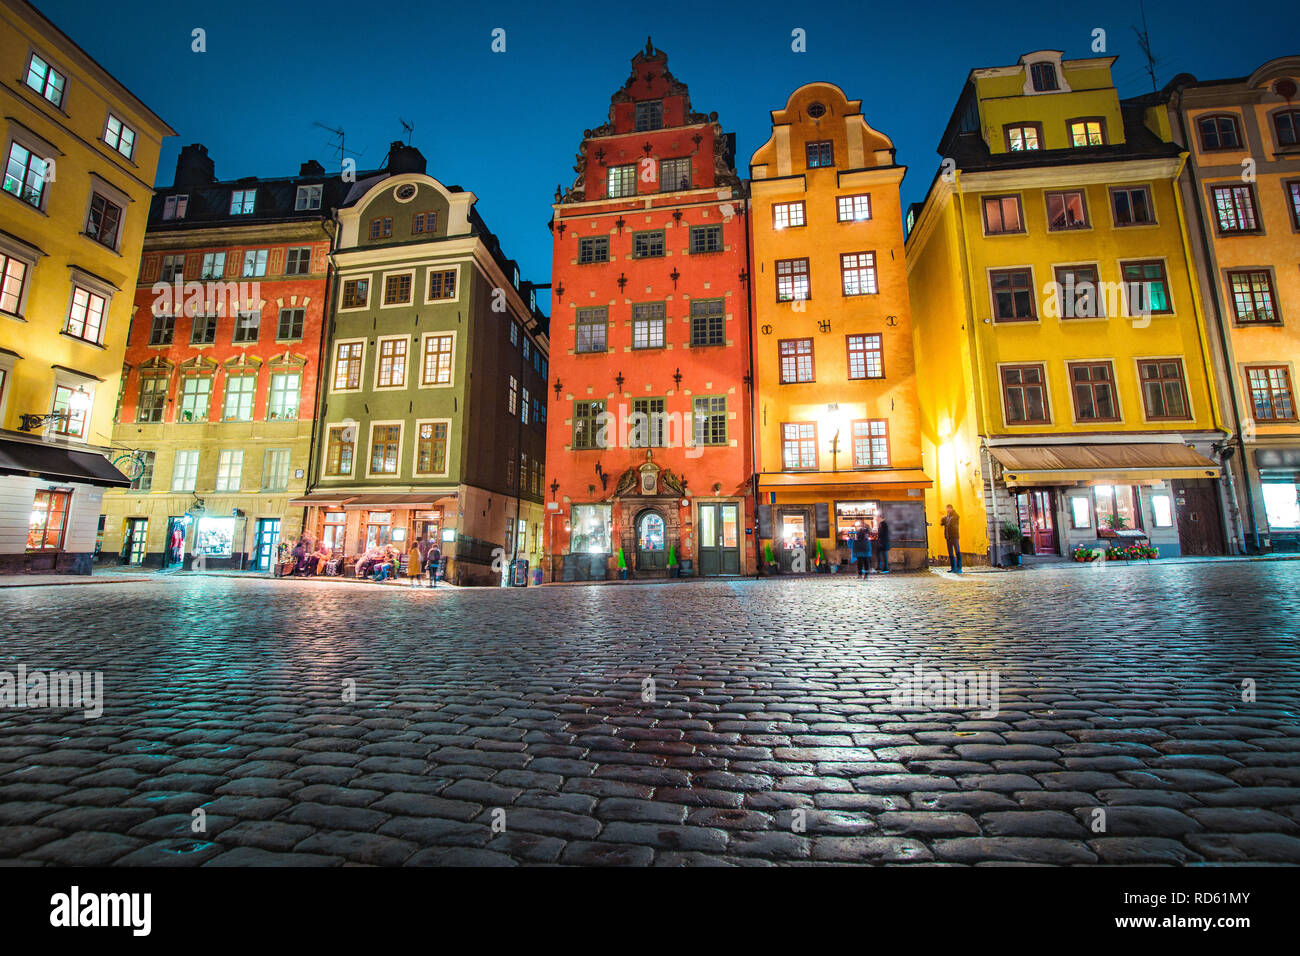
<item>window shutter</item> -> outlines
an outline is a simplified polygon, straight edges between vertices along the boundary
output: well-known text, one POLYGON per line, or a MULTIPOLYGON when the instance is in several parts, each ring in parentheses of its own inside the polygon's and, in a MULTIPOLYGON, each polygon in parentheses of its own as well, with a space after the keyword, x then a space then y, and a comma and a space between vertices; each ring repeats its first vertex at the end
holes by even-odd
POLYGON ((145 255, 142 268, 142 279, 146 282, 150 282, 157 281, 159 275, 160 257, 156 255, 145 255))
POLYGON ((326 257, 328 246, 324 244, 318 244, 313 247, 311 270, 314 273, 324 273, 326 270, 326 257))
POLYGON ((188 279, 198 278, 200 274, 202 265, 202 254, 200 253, 186 255, 184 267, 184 276, 188 279))
POLYGON ((243 264, 244 254, 243 249, 231 249, 226 251, 225 270, 226 277, 239 277, 241 273, 243 264))
POLYGON ((267 275, 279 275, 283 273, 283 267, 286 251, 284 248, 272 248, 268 257, 267 275))
POLYGON ((816 537, 821 538, 828 537, 830 533, 829 524, 829 512, 828 503, 815 503, 815 529, 816 537))
POLYGON ((766 504, 758 506, 756 510, 758 529, 758 537, 762 539, 768 539, 772 538, 772 506, 766 504))

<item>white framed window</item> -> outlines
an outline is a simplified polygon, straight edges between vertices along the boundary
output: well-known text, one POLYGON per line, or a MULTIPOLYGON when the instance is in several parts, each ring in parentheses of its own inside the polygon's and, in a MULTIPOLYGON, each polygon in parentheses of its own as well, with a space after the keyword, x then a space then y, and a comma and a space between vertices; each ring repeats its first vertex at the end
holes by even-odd
POLYGON ((232 190, 229 215, 248 215, 254 213, 256 197, 256 188, 244 190, 232 190))
POLYGON ((329 478, 348 477, 352 475, 357 439, 357 427, 355 423, 342 423, 336 422, 327 424, 325 431, 325 441, 323 471, 323 477, 329 478))
POLYGON ((55 386, 51 412, 64 416, 55 422, 51 430, 54 435, 82 440, 86 439, 90 412, 93 404, 93 393, 89 392, 84 385, 60 383, 55 386))
POLYGON ((186 449, 176 451, 173 468, 172 485, 172 492, 194 492, 196 485, 200 451, 197 449, 186 449))
POLYGON ((386 421, 370 423, 370 452, 368 464, 368 477, 383 476, 394 476, 400 474, 403 422, 386 421))
POLYGON ((135 130, 126 124, 119 118, 110 112, 107 117, 103 140, 109 147, 115 150, 129 161, 133 155, 136 136, 135 130))
POLYGON ((288 489, 290 469, 290 449, 267 449, 264 456, 262 491, 284 491, 288 489))
POLYGON ((119 246, 120 228, 123 216, 123 207, 99 191, 92 191, 84 235, 115 251, 119 246))
POLYGON ((226 252, 210 252, 203 255, 200 279, 219 279, 224 276, 226 252))
POLYGON ((271 375, 267 417, 267 421, 286 420, 294 420, 298 418, 301 385, 301 374, 297 372, 278 372, 271 375))
POLYGON ((24 307, 31 265, 31 261, 10 255, 4 248, 0 248, 0 311, 15 316, 21 316, 24 307))
POLYGON ((163 255, 159 278, 161 282, 170 283, 184 279, 184 271, 185 255, 181 253, 163 255))
POLYGON ((871 216, 870 194, 854 195, 837 197, 837 219, 841 222, 852 222, 869 220, 871 216))
POLYGON ((241 487, 244 453, 243 449, 222 449, 219 454, 215 487, 215 491, 239 491, 241 487))
POLYGON ((805 204, 802 200, 791 202, 777 203, 773 205, 773 227, 778 230, 793 227, 806 226, 805 204))
POLYGON ((413 294, 414 270, 391 273, 384 273, 382 277, 382 291, 381 308, 397 307, 413 304, 413 294))
POLYGON ((377 340, 376 349, 375 389, 397 389, 406 387, 409 352, 409 336, 382 337, 377 340))
POLYGON ((223 421, 252 421, 257 379, 256 374, 241 374, 226 377, 223 416, 223 421))
POLYGON ((3 176, 3 189, 37 209, 43 209, 46 196, 46 185, 49 178, 51 161, 29 146, 15 140, 10 143, 3 176))
POLYGON ((312 210, 317 210, 321 208, 323 184, 297 186, 295 205, 295 211, 312 210))
POLYGON ((433 332, 422 335, 422 356, 420 380, 420 388, 452 386, 454 377, 455 332, 433 332))
POLYGON ((188 194, 180 194, 166 197, 163 204, 163 220, 180 219, 185 218, 188 205, 188 194))
POLYGON ((365 354, 366 340, 362 339, 338 340, 335 345, 331 383, 331 392, 343 392, 360 391, 362 383, 362 372, 365 354))
POLYGON ((64 331, 70 336, 97 344, 101 342, 107 309, 107 302, 105 297, 80 286, 74 285, 69 313, 64 331))
POLYGON ((208 418, 209 403, 212 389, 212 377, 207 375, 189 375, 182 379, 180 408, 177 421, 184 423, 206 422, 208 418))
POLYGON ((415 424, 416 438, 414 473, 423 476, 443 476, 448 475, 450 419, 435 419, 433 420, 417 420, 415 424))
POLYGON ((24 81, 26 85, 56 107, 61 109, 66 89, 66 76, 38 54, 33 53, 28 63, 28 69, 24 81))
POLYGON ((242 277, 264 277, 266 273, 269 252, 268 248, 258 250, 245 250, 242 272, 242 277))

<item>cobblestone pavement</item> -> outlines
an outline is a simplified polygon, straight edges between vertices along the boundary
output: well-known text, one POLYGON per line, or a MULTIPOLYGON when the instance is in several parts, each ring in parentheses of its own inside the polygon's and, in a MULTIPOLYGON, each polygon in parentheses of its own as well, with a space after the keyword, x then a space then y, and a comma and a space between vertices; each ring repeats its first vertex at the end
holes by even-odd
POLYGON ((13 589, 0 596, 0 668, 103 670, 105 707, 98 720, 67 710, 0 710, 0 860, 19 865, 497 864, 1044 863, 1300 863, 1300 565, 1288 562, 1047 571, 944 579, 932 575, 669 583, 650 586, 420 592, 284 581, 194 577, 98 587, 13 589), (999 712, 895 699, 897 670, 997 671, 999 712), (1243 681, 1254 681, 1256 700, 1243 702, 1243 681))

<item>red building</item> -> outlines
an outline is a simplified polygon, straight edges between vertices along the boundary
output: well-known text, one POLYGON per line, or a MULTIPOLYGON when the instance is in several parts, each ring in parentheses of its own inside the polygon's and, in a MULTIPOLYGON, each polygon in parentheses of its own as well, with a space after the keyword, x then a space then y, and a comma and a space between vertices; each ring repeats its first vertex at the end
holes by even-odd
POLYGON ((158 190, 150 210, 113 438, 117 447, 134 450, 142 465, 131 487, 105 495, 102 558, 133 564, 165 567, 201 559, 206 567, 264 570, 271 568, 278 541, 296 542, 302 531, 303 510, 288 503, 304 491, 316 410, 331 235, 327 218, 349 186, 312 161, 303 164, 297 177, 217 180, 213 162, 200 144, 182 149, 173 186, 158 190))
POLYGON ((735 135, 723 131, 716 114, 693 112, 687 88, 668 71, 666 55, 649 44, 632 59, 632 74, 612 98, 608 123, 584 132, 571 189, 557 189, 553 210, 552 415, 547 448, 547 526, 550 581, 615 577, 623 565, 637 577, 668 576, 677 562, 683 574, 749 574, 755 567, 752 490, 752 439, 746 210, 743 184, 734 167, 735 135))

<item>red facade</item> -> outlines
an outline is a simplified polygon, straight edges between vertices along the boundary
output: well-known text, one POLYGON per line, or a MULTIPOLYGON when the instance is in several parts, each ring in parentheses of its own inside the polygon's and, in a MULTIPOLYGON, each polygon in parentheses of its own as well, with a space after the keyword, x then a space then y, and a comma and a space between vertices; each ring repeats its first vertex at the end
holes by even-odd
POLYGON ((753 571, 751 415, 747 241, 743 187, 733 165, 734 135, 724 133, 715 115, 692 111, 687 88, 667 70, 667 56, 649 45, 632 59, 632 74, 612 98, 609 122, 584 134, 573 187, 557 191, 553 220, 552 409, 547 448, 548 534, 551 580, 614 577, 623 569, 637 577, 670 575, 679 564, 683 574, 741 574, 753 571))

